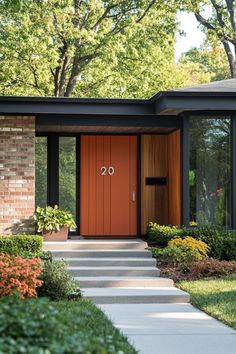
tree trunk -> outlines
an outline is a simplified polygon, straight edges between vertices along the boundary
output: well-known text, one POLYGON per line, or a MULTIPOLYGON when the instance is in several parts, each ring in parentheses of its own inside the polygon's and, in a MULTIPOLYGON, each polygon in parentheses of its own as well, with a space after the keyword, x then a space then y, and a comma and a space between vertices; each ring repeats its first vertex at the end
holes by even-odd
POLYGON ((236 60, 233 54, 229 44, 227 41, 223 41, 223 45, 228 59, 230 70, 231 79, 232 78, 236 78, 236 60))

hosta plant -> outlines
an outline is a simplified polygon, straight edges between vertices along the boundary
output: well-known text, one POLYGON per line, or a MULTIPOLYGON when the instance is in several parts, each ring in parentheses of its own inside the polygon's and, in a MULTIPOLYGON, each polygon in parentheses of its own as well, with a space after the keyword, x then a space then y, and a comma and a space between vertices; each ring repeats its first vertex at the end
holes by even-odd
POLYGON ((55 207, 47 206, 43 208, 41 207, 37 207, 34 216, 34 220, 36 221, 37 229, 38 232, 42 232, 43 230, 52 231, 60 231, 60 230, 63 226, 67 226, 69 229, 73 229, 77 228, 75 222, 71 213, 65 210, 60 210, 57 205, 53 206, 55 207))

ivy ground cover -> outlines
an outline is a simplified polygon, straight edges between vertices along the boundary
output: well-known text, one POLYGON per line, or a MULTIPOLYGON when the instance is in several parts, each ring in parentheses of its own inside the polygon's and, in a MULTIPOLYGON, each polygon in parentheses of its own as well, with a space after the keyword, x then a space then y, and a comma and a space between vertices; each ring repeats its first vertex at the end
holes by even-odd
POLYGON ((0 299, 0 353, 3 354, 92 354, 137 354, 136 350, 130 345, 127 339, 97 307, 91 302, 84 300, 75 301, 53 302, 45 298, 21 299, 14 297, 4 297, 0 299))

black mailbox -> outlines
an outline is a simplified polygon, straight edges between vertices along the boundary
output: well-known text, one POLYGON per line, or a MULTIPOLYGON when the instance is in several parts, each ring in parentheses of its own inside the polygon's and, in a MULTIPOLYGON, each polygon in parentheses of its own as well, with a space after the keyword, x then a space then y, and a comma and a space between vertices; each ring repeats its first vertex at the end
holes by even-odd
POLYGON ((166 185, 166 177, 146 177, 146 185, 166 185))

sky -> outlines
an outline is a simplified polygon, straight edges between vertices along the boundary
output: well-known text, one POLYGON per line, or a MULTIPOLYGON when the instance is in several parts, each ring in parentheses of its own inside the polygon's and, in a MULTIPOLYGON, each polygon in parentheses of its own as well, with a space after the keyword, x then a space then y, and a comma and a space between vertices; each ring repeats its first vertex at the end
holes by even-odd
POLYGON ((187 35, 183 36, 178 35, 175 47, 175 57, 177 62, 179 58, 181 54, 182 53, 188 51, 190 48, 195 47, 199 47, 204 39, 204 35, 202 31, 198 28, 198 22, 195 17, 194 14, 185 13, 182 13, 178 14, 178 20, 180 23, 180 27, 186 34, 187 35))

